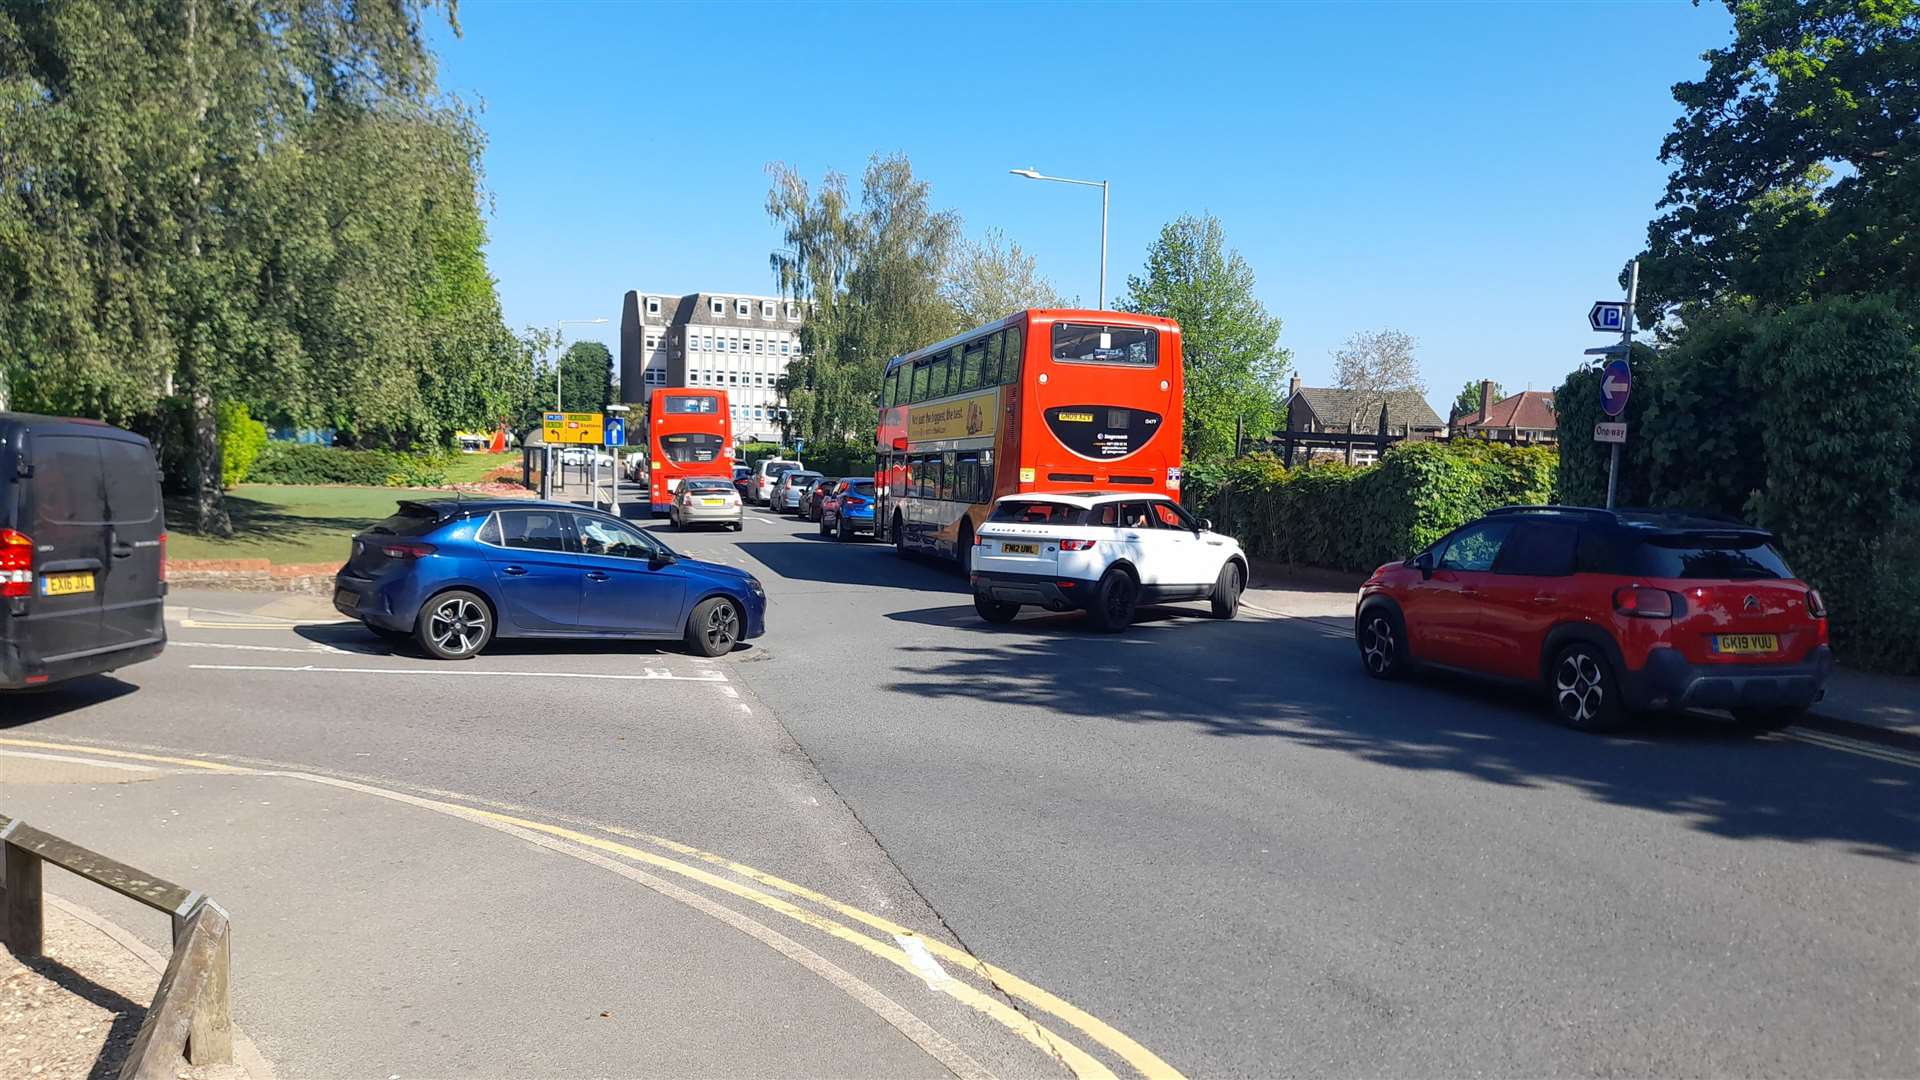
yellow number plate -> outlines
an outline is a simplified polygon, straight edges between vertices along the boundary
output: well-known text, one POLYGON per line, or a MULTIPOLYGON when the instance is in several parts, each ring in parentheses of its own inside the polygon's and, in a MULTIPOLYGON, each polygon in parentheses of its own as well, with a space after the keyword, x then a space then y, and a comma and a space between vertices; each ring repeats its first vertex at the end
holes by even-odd
POLYGON ((1040 552, 1037 544, 1003 543, 1001 547, 1002 552, 1008 554, 1015 554, 1036 555, 1040 552))
POLYGON ((1728 655, 1760 654, 1777 652, 1779 647, 1777 636, 1772 634, 1724 634, 1714 636, 1714 651, 1719 654, 1728 655))
POLYGON ((90 572, 49 574, 42 577, 42 594, 46 596, 59 596, 80 594, 93 592, 95 588, 95 576, 90 572))
POLYGON ((726 500, 719 498, 703 498, 701 501, 702 505, 709 506, 722 506, 726 505, 726 500))

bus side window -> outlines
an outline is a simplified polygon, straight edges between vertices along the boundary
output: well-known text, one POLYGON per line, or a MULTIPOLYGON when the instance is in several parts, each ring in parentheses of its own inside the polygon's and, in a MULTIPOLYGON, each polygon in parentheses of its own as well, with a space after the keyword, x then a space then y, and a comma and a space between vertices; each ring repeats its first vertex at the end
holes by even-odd
POLYGON ((891 407, 897 404, 898 378, 898 369, 886 375, 885 385, 882 396, 882 407, 891 407))
POLYGON ((929 474, 929 497, 943 500, 951 498, 951 489, 949 476, 943 460, 939 455, 931 457, 928 464, 929 474))
POLYGON ((953 365, 953 351, 941 355, 930 368, 929 397, 941 397, 950 392, 952 388, 949 383, 953 365))
POLYGON ((978 376, 978 386, 985 388, 998 385, 1004 335, 1000 331, 986 337, 981 369, 978 376))
POLYGON ((982 338, 968 343, 963 347, 958 389, 965 391, 977 389, 980 385, 980 374, 985 352, 986 339, 982 338))
POLYGON ((972 503, 983 501, 977 486, 978 458, 974 455, 966 455, 958 458, 956 462, 956 473, 954 481, 954 498, 959 502, 972 503))
POLYGON ((910 398, 911 402, 917 403, 925 399, 926 395, 927 375, 927 365, 918 363, 913 365, 911 373, 910 398))
POLYGON ((1006 332, 1000 378, 1001 384, 1011 384, 1018 381, 1023 363, 1023 331, 1020 326, 1010 327, 1006 332))

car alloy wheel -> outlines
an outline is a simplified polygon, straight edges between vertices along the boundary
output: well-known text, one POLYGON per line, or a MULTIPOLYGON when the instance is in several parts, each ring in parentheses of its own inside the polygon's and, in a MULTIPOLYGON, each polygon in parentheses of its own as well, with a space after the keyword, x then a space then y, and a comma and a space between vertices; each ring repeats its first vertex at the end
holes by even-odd
POLYGON ((425 643, 435 655, 448 659, 459 659, 474 656, 490 637, 490 618, 484 606, 467 593, 448 595, 435 601, 425 621, 425 643))
POLYGON ((1363 662, 1369 674, 1378 677, 1385 677, 1395 671, 1399 655, 1399 645, 1392 621, 1384 613, 1374 612, 1363 625, 1359 641, 1363 662))
POLYGON ((1618 726, 1625 714, 1610 664, 1589 645, 1578 643, 1563 649, 1555 660, 1551 685, 1556 716, 1563 724, 1580 730, 1599 731, 1618 726))
POLYGON ((1100 629, 1110 633, 1123 631, 1132 623, 1139 587, 1130 573, 1116 568, 1108 571, 1099 584, 1096 599, 1096 607, 1093 613, 1100 629))

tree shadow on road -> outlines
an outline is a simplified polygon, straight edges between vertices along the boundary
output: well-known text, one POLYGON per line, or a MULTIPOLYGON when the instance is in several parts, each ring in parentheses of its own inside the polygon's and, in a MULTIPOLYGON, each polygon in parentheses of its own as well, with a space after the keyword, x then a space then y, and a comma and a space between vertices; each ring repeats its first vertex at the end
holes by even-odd
POLYGON ((968 585, 951 564, 915 557, 900 558, 889 546, 874 544, 801 544, 789 542, 741 542, 737 547, 784 579, 936 593, 965 593, 968 585))
POLYGON ((1079 615, 1024 615, 1012 625, 991 627, 966 607, 945 606, 889 615, 894 620, 955 628, 970 635, 965 645, 902 646, 890 690, 927 699, 959 699, 1035 707, 1084 720, 1179 725, 1215 738, 1265 737, 1338 752, 1392 768, 1450 773, 1510 788, 1573 787, 1607 803, 1677 815, 1701 830, 1727 837, 1846 843, 1858 852, 1911 861, 1920 855, 1920 773, 1910 767, 1775 738, 1761 738, 1705 715, 1652 716, 1611 737, 1575 732, 1556 725, 1538 695, 1454 677, 1426 676, 1386 684, 1364 676, 1349 631, 1332 621, 1292 619, 1224 622, 1205 617, 1204 608, 1149 609, 1141 623, 1115 636, 1095 632, 1079 615))

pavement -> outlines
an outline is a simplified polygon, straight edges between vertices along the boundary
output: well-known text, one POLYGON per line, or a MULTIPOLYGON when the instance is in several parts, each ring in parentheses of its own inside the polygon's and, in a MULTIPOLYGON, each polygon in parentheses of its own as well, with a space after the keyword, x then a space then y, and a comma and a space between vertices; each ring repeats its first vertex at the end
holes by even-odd
MULTIPOLYGON (((170 600, 171 647, 160 660, 15 702, 0 721, 0 809, 217 897, 234 915, 234 1012, 282 1075, 1355 1076, 1654 1074, 1920 1075, 1916 983, 1920 752, 1897 728, 1879 742, 1812 727, 1753 738, 1710 716, 1656 718, 1607 738, 1561 730, 1529 696, 1439 677, 1385 685, 1361 676, 1350 636, 1351 593, 1308 585, 1250 590, 1240 620, 1213 621, 1199 604, 1152 609, 1126 634, 1097 635, 1072 616, 1032 613, 1002 628, 978 621, 954 572, 753 510, 743 533, 661 534, 688 554, 752 568, 771 594, 770 634, 715 662, 666 646, 503 644, 468 664, 439 664, 386 646, 308 597, 177 591, 170 600)), ((1875 698, 1835 694, 1852 716, 1894 717, 1916 701, 1892 682, 1875 698)), ((96 891, 85 899, 163 949, 165 925, 96 891)))

